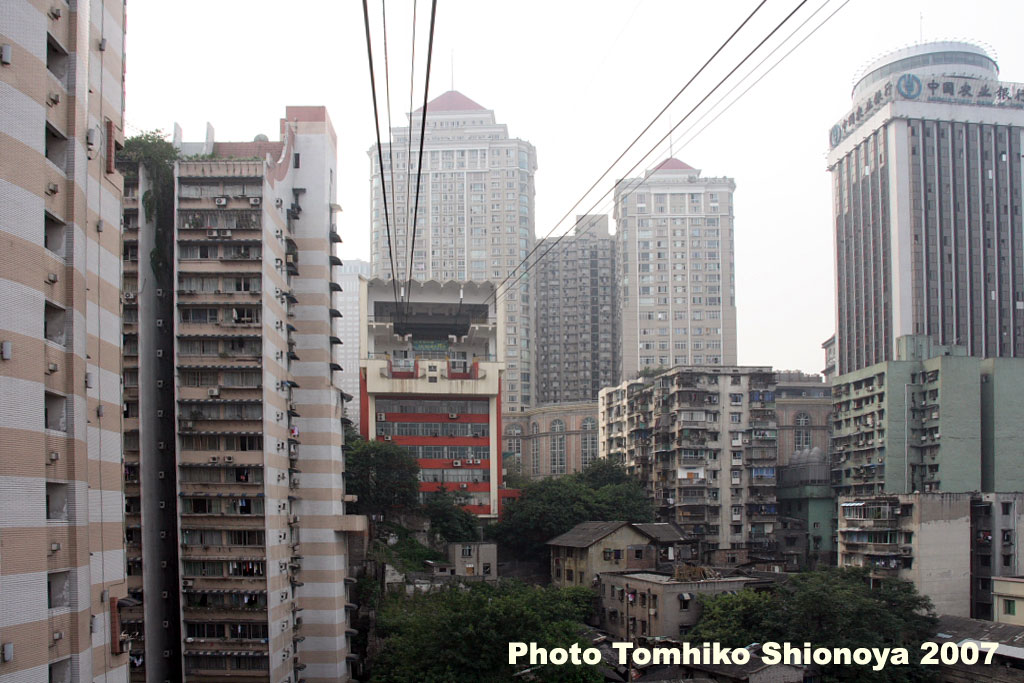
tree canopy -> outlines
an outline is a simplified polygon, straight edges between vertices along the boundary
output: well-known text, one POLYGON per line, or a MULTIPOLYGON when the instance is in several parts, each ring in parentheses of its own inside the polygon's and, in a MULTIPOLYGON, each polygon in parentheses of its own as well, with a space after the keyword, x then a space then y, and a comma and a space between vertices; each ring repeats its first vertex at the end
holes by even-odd
MULTIPOLYGON (((503 581, 497 585, 480 583, 452 587, 438 592, 413 594, 395 593, 386 597, 379 613, 379 635, 384 643, 382 651, 371 662, 371 681, 387 681, 395 683, 514 682, 515 668, 508 664, 508 643, 513 642, 536 642, 540 648, 567 647, 578 641, 579 628, 590 608, 594 596, 588 588, 539 588, 512 581, 503 581)), ((547 666, 535 672, 539 680, 586 683, 603 680, 591 666, 547 666)))
POLYGON ((410 508, 417 506, 419 485, 418 476, 419 468, 415 458, 404 449, 391 443, 358 439, 350 443, 346 451, 346 490, 359 497, 354 506, 359 514, 380 515, 386 516, 387 512, 395 509, 410 508))
POLYGON ((654 518, 653 507, 639 483, 619 465, 606 460, 599 460, 586 467, 582 473, 534 481, 523 488, 520 498, 509 503, 502 519, 490 528, 490 533, 494 538, 517 553, 523 559, 545 560, 547 554, 546 542, 585 521, 596 520, 617 520, 633 522, 651 522, 654 518))
POLYGON ((473 514, 464 509, 464 497, 443 488, 438 491, 428 494, 424 504, 424 512, 430 521, 432 531, 437 533, 446 540, 451 542, 479 540, 477 519, 473 514))
POLYGON ((700 622, 688 635, 689 641, 716 641, 727 647, 743 647, 750 644, 772 641, 801 645, 806 641, 817 647, 836 648, 906 647, 910 653, 911 665, 886 667, 883 671, 873 671, 869 668, 842 665, 822 667, 823 681, 882 682, 899 683, 925 679, 925 670, 917 663, 921 654, 920 643, 934 635, 936 622, 930 599, 918 593, 912 583, 894 578, 884 580, 872 587, 865 569, 843 568, 802 573, 794 576, 770 594, 744 590, 735 595, 723 594, 706 600, 700 622))

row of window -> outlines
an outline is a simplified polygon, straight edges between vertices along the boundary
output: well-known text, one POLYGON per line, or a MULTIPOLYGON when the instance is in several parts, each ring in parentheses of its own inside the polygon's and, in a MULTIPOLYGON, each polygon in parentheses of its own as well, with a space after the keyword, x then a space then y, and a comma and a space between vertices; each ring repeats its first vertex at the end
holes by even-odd
POLYGON ((399 413, 474 414, 487 414, 489 410, 489 402, 485 400, 478 401, 466 400, 438 400, 386 399, 380 398, 375 401, 375 410, 380 413, 399 413))
POLYGON ((460 460, 473 459, 490 460, 490 446, 462 446, 440 445, 403 445, 404 449, 416 459, 445 459, 460 460))
POLYGON ((489 425, 485 423, 471 423, 449 422, 443 423, 393 422, 381 422, 376 425, 377 436, 391 435, 406 436, 444 437, 489 437, 489 425))

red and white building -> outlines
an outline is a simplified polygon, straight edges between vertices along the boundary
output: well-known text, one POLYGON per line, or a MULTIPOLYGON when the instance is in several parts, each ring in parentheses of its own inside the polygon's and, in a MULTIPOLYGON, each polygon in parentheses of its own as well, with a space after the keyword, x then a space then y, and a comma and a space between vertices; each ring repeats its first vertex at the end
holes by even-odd
POLYGON ((495 284, 487 282, 413 282, 409 291, 385 279, 360 280, 361 321, 360 360, 360 431, 366 439, 390 441, 413 452, 420 466, 421 494, 443 488, 466 496, 468 510, 481 517, 496 517, 500 512, 499 486, 501 482, 501 380, 504 368, 501 353, 505 322, 494 305, 495 284))

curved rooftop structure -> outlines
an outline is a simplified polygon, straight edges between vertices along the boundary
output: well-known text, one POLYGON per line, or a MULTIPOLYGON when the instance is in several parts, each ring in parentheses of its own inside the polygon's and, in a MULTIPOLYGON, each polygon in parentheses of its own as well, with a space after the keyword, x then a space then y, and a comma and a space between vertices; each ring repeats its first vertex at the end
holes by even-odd
POLYGON ((915 45, 890 52, 876 59, 861 71, 856 80, 852 95, 854 102, 880 81, 894 74, 911 72, 920 75, 938 74, 983 79, 998 79, 999 70, 995 59, 983 48, 968 42, 954 41, 937 41, 915 45))

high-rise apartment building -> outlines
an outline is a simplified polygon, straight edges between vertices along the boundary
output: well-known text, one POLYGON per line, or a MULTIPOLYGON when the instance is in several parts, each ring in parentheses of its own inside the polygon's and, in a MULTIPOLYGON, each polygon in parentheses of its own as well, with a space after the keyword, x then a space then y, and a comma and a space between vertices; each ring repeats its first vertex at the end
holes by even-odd
POLYGON ((364 438, 389 442, 404 448, 418 460, 421 496, 444 488, 464 497, 466 510, 483 517, 497 518, 501 508, 501 400, 503 319, 493 301, 494 285, 487 282, 413 282, 413 295, 408 303, 395 299, 391 282, 381 279, 360 281, 363 306, 360 329, 360 430, 364 438))
POLYGON ((1024 84, 1001 82, 996 62, 982 49, 967 42, 937 42, 912 46, 887 54, 870 65, 854 87, 852 110, 831 128, 828 166, 832 175, 836 270, 838 374, 844 374, 894 358, 897 339, 905 335, 929 335, 939 344, 965 346, 969 355, 990 358, 1024 355, 1024 253, 1020 186, 1024 116, 1024 84))
POLYGON ((865 495, 885 493, 995 491, 1002 492, 1024 490, 1017 446, 1024 434, 1014 411, 1024 397, 1024 360, 1008 358, 985 359, 969 356, 965 348, 936 345, 931 337, 920 335, 899 338, 895 359, 836 377, 833 384, 832 484, 839 495, 865 495))
POLYGON ((0 5, 0 99, 3 103, 0 143, 0 231, 4 244, 0 261, 0 576, 0 681, 127 681, 127 644, 123 639, 117 607, 126 599, 121 450, 121 209, 123 180, 115 165, 115 153, 123 143, 125 2, 117 0, 91 3, 35 3, 24 0, 8 0, 0 5))
POLYGON ((607 215, 577 215, 574 233, 557 242, 558 238, 548 238, 539 242, 536 253, 540 259, 535 265, 537 346, 536 353, 536 397, 540 404, 570 402, 595 401, 600 389, 618 383, 619 336, 615 238, 609 235, 607 215))
POLYGON ((449 91, 428 103, 415 246, 412 239, 422 108, 410 114, 410 127, 394 128, 383 148, 384 169, 381 174, 376 145, 370 149, 372 219, 371 265, 373 277, 440 281, 461 280, 502 282, 511 273, 516 273, 497 293, 507 321, 503 356, 507 363, 503 397, 504 412, 520 412, 535 403, 532 272, 517 280, 523 269, 515 270, 535 245, 534 175, 537 167, 536 152, 530 142, 509 136, 507 125, 497 123, 494 113, 456 91, 449 91))
POLYGON ((680 365, 733 366, 737 361, 736 320, 734 269, 733 178, 700 176, 700 171, 671 157, 640 177, 618 181, 615 191, 615 208, 621 335, 620 381, 636 377, 639 372, 680 365))
MULTIPOLYGON (((176 439, 155 444, 156 451, 175 450, 177 468, 168 474, 177 481, 177 510, 180 550, 181 639, 169 656, 183 658, 183 681, 213 681, 227 676, 269 681, 338 681, 351 677, 347 532, 365 529, 365 518, 346 515, 343 444, 344 392, 339 383, 336 350, 340 343, 333 271, 342 262, 331 252, 339 231, 335 222, 336 136, 324 107, 287 107, 276 143, 261 136, 248 143, 215 142, 210 128, 206 143, 180 144, 184 154, 200 148, 201 158, 178 161, 175 168, 173 286, 160 294, 171 298, 173 319, 155 319, 156 336, 173 334, 175 385, 149 388, 173 394, 173 412, 155 418, 172 420, 176 439)), ((167 560, 143 547, 144 603, 162 599, 148 586, 146 569, 167 560)), ((143 419, 141 472, 143 515, 148 505, 148 446, 143 419)), ((148 362, 168 362, 143 345, 139 349, 141 368, 148 362)), ((162 628, 147 620, 145 630, 162 628)), ((147 667, 154 665, 147 647, 147 667)))
POLYGON ((732 564, 775 547, 777 439, 775 374, 770 367, 678 367, 646 379, 632 380, 599 392, 599 456, 615 459, 636 475, 655 505, 658 521, 674 522, 701 540, 705 559, 732 564))
MULTIPOLYGON (((346 259, 342 266, 335 266, 332 287, 335 291, 334 302, 336 308, 342 315, 336 320, 334 328, 337 336, 342 343, 335 348, 335 359, 343 368, 338 373, 339 385, 346 394, 355 397, 359 395, 359 349, 361 309, 360 304, 360 278, 368 278, 370 274, 370 265, 367 261, 355 259, 346 259)), ((346 415, 355 426, 360 422, 360 402, 355 400, 346 403, 346 415)))

